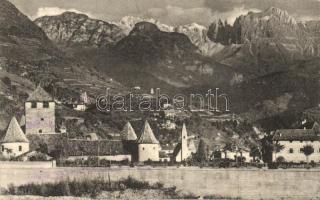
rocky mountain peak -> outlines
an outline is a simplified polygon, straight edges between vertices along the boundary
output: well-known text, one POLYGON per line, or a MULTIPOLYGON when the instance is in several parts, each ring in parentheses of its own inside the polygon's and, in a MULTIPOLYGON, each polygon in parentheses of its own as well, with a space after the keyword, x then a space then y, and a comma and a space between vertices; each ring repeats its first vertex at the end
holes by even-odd
POLYGON ((86 15, 72 12, 66 12, 62 14, 55 16, 46 16, 36 19, 35 23, 45 31, 49 38, 58 44, 61 44, 69 46, 81 44, 86 46, 95 47, 104 46, 118 41, 124 37, 124 33, 117 25, 108 23, 100 20, 90 18, 86 15))
POLYGON ((150 34, 155 33, 160 31, 161 30, 157 27, 158 26, 152 23, 143 21, 144 22, 140 22, 136 23, 134 27, 130 33, 130 35, 143 34, 150 34))
POLYGON ((275 17, 280 21, 283 23, 294 25, 294 26, 298 24, 297 23, 295 19, 291 16, 289 15, 287 11, 278 8, 272 7, 271 7, 262 12, 263 17, 262 18, 262 19, 267 20, 271 19, 269 18, 271 17, 275 17))

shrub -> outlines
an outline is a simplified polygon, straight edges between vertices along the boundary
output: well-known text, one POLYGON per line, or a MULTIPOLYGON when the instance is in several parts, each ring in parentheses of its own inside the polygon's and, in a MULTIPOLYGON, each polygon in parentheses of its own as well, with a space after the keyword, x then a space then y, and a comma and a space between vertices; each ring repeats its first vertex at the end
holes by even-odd
POLYGON ((46 155, 45 155, 41 153, 38 154, 30 156, 29 160, 32 161, 47 161, 47 159, 46 155))
POLYGON ((133 178, 130 176, 128 178, 120 180, 120 183, 123 183, 127 188, 134 189, 150 189, 151 187, 149 183, 145 181, 141 181, 133 178))
POLYGON ((152 187, 152 188, 157 189, 162 189, 164 186, 164 184, 160 182, 156 182, 152 187))
POLYGON ((202 198, 204 199, 209 199, 214 200, 212 199, 217 200, 238 200, 242 199, 238 197, 232 198, 234 197, 225 197, 218 195, 207 195, 202 198))
POLYGON ((268 166, 269 169, 278 169, 279 165, 278 163, 269 163, 268 166))
POLYGON ((285 162, 285 158, 281 156, 280 156, 276 158, 276 162, 281 163, 285 162))
POLYGON ((188 192, 189 193, 183 193, 179 195, 179 199, 198 199, 201 197, 192 193, 188 192))
MULTIPOLYGON (((100 177, 94 179, 70 180, 68 179, 61 181, 53 183, 47 183, 37 184, 31 183, 18 186, 10 185, 7 188, 4 193, 10 195, 24 195, 49 196, 75 196, 79 197, 84 196, 90 196, 91 198, 95 198, 103 191, 122 191, 128 188, 136 190, 145 189, 164 189, 164 184, 159 182, 152 185, 145 181, 141 181, 133 178, 129 176, 128 178, 117 181, 112 182, 104 179, 100 177)), ((169 188, 169 193, 175 194, 175 187, 170 189, 169 188)))

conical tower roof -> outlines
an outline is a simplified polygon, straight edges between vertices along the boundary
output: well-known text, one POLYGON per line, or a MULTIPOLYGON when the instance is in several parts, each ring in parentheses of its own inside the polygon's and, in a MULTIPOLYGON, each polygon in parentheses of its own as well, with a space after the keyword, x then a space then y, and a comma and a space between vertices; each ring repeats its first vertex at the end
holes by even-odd
POLYGON ((31 101, 44 102, 53 101, 53 98, 39 85, 38 85, 34 92, 31 94, 27 100, 27 101, 31 101))
POLYGON ((22 130, 21 130, 20 126, 17 121, 15 117, 13 117, 9 125, 5 136, 3 137, 2 142, 5 143, 10 143, 23 142, 28 143, 29 141, 26 137, 22 130))
POLYGON ((142 132, 138 140, 137 141, 138 144, 159 144, 159 142, 154 135, 154 134, 148 122, 149 121, 146 121, 142 130, 142 132))
POLYGON ((136 141, 137 139, 136 133, 135 132, 133 128, 132 127, 130 122, 127 122, 122 131, 121 136, 122 134, 122 139, 128 141, 136 141))

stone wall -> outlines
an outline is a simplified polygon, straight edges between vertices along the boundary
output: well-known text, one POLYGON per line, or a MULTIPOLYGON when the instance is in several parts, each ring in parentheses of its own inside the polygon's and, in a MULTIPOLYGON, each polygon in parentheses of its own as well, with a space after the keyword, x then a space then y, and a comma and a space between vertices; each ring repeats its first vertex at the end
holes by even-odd
POLYGON ((9 173, 10 171, 10 169, 28 168, 42 168, 40 169, 47 168, 52 168, 56 167, 56 161, 50 161, 36 162, 32 162, 10 161, 0 161, 0 169, 8 169, 9 173))

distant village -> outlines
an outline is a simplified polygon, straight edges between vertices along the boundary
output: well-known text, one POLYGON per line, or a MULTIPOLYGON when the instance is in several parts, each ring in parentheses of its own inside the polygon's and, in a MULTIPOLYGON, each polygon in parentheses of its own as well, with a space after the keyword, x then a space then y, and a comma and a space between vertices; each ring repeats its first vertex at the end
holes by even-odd
MULTIPOLYGON (((181 130, 179 128, 179 141, 175 143, 165 145, 161 145, 147 119, 144 121, 141 130, 135 130, 128 120, 120 133, 114 133, 112 138, 102 138, 96 133, 89 132, 85 134, 84 138, 68 138, 68 130, 63 122, 57 125, 56 114, 56 104, 62 104, 45 91, 42 87, 38 86, 29 96, 24 105, 25 112, 18 122, 16 117, 13 117, 7 127, 6 132, 0 140, 1 150, 0 156, 1 160, 26 162, 27 161, 52 161, 64 159, 65 163, 82 164, 91 159, 95 159, 100 164, 104 162, 110 165, 111 163, 126 164, 135 163, 139 164, 154 163, 182 163, 186 165, 196 157, 200 163, 203 161, 201 155, 202 152, 205 161, 217 159, 248 163, 257 163, 263 165, 262 160, 252 153, 251 149, 245 147, 233 148, 234 150, 222 148, 218 146, 214 152, 205 148, 194 135, 189 135, 187 125, 183 122, 181 130), (59 131, 56 131, 58 126, 59 131)), ((272 135, 270 148, 271 148, 273 162, 281 162, 302 163, 307 162, 316 163, 320 162, 320 125, 316 122, 308 128, 276 130, 272 135)), ((167 119, 161 126, 167 130, 177 129, 176 124, 169 119, 174 117, 176 113, 171 109, 165 109, 164 114, 167 119)), ((71 106, 77 112, 86 112, 88 97, 84 92, 81 96, 82 102, 71 106)), ((165 108, 170 108, 170 105, 164 105, 165 108)))

